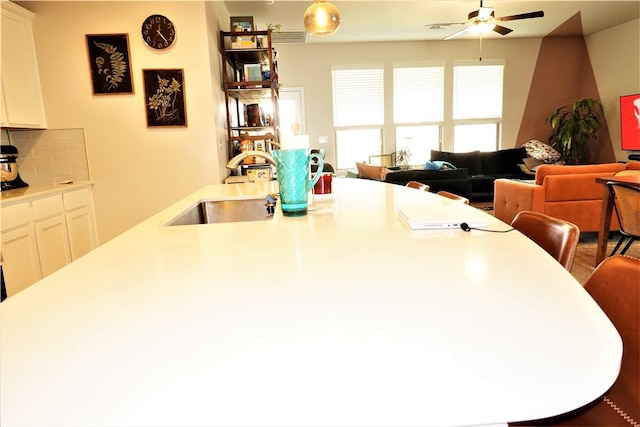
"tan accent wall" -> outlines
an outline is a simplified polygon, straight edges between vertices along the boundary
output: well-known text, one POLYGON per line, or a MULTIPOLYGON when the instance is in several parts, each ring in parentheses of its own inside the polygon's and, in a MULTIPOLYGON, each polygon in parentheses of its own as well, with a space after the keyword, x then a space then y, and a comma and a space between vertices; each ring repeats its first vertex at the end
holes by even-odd
MULTIPOLYGON (((546 142, 551 132, 551 127, 543 122, 550 114, 562 105, 569 105, 575 100, 583 98, 592 98, 601 99, 584 37, 571 34, 582 34, 581 13, 577 13, 545 38, 542 41, 517 139, 516 146, 520 146, 529 140, 534 139, 546 142)), ((603 125, 599 133, 597 144, 593 144, 586 161, 593 163, 614 162, 615 157, 606 120, 603 117, 603 125)))

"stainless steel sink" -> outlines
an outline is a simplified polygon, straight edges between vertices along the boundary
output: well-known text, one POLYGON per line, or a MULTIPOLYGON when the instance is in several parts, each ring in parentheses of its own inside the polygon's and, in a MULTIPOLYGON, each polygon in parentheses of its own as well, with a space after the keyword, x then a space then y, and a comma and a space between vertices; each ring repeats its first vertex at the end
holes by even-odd
POLYGON ((276 202, 276 197, 270 195, 265 198, 249 199, 239 199, 215 201, 202 201, 181 214, 167 224, 171 226, 182 225, 207 224, 237 222, 258 221, 262 221, 271 219, 275 210, 276 202))

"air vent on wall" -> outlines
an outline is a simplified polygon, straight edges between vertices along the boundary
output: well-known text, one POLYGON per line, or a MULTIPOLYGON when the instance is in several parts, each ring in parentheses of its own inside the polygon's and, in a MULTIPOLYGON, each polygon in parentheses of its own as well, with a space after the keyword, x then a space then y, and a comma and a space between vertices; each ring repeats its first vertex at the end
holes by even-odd
POLYGON ((306 43, 306 35, 307 35, 306 31, 301 30, 299 31, 284 31, 272 32, 272 43, 306 43))

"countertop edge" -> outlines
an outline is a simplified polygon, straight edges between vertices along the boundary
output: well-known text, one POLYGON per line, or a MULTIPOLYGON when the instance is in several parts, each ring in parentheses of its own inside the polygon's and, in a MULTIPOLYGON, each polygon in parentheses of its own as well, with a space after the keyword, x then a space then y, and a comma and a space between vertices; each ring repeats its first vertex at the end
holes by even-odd
POLYGON ((4 191, 0 195, 0 206, 4 207, 40 198, 44 196, 61 193, 63 193, 94 185, 94 181, 80 181, 67 184, 39 184, 31 185, 28 187, 4 191))

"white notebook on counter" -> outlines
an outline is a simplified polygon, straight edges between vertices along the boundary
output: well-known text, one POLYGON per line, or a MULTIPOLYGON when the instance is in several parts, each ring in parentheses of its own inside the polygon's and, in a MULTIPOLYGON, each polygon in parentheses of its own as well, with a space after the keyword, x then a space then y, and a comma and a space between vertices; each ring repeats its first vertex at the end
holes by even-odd
POLYGON ((486 221, 476 217, 473 211, 470 213, 466 210, 459 210, 446 205, 442 206, 437 205, 435 206, 416 206, 399 208, 398 213, 401 219, 413 230, 430 230, 453 229, 460 229, 462 223, 466 223, 470 227, 477 228, 486 226, 486 221))

